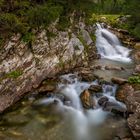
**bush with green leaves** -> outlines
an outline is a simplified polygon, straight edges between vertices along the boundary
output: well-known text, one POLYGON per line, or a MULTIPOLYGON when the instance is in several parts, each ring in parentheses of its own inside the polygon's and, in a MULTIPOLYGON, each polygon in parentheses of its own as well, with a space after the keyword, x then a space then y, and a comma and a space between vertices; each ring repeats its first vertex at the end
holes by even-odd
POLYGON ((132 83, 136 83, 140 84, 140 75, 136 75, 138 76, 132 76, 128 78, 128 82, 134 84, 132 83))
POLYGON ((0 30, 3 31, 4 30, 5 31, 17 33, 20 32, 22 33, 25 32, 26 28, 22 22, 18 19, 16 15, 8 13, 2 13, 4 14, 0 14, 0 30))
POLYGON ((35 35, 31 32, 29 32, 25 34, 22 36, 22 41, 28 43, 32 43, 35 39, 35 35))
POLYGON ((54 21, 59 17, 63 9, 61 6, 54 6, 53 4, 53 6, 46 4, 44 5, 40 5, 34 8, 32 8, 28 11, 27 15, 27 19, 29 24, 31 27, 36 27, 34 28, 42 26, 45 27, 47 26, 54 21))

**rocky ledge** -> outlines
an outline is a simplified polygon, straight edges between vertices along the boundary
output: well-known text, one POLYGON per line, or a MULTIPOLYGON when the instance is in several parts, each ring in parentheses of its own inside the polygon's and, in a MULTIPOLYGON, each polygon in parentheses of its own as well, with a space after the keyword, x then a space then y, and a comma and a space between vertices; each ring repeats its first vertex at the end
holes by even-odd
MULTIPOLYGON (((93 26, 87 27, 83 22, 79 20, 79 21, 74 27, 70 27, 67 31, 59 31, 56 27, 57 23, 52 24, 47 30, 40 30, 39 32, 35 31, 35 39, 31 43, 23 42, 21 35, 19 34, 13 36, 1 47, 0 52, 0 112, 2 112, 11 105, 19 100, 22 96, 31 91, 39 87, 42 81, 53 76, 62 71, 66 71, 71 69, 79 65, 82 66, 88 64, 88 60, 97 58, 96 50, 94 46, 93 40, 91 39, 90 34, 93 33, 93 26), (55 36, 51 37, 49 36, 48 31, 52 33, 55 36), (90 53, 87 52, 90 48, 90 53), (73 28, 75 29, 73 32, 73 28)), ((45 90, 43 86, 42 88, 39 89, 41 93, 45 90)), ((53 86, 49 88, 48 86, 49 90, 53 90, 53 86)))

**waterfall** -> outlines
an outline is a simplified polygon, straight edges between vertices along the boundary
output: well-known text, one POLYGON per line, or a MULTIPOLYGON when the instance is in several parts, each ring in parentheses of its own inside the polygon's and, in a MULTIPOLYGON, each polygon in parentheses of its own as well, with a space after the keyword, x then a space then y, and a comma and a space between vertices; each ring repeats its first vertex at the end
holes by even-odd
MULTIPOLYGON (((97 85, 98 83, 97 81, 89 83, 85 82, 82 82, 78 80, 78 76, 76 79, 76 75, 72 74, 68 74, 60 77, 63 82, 64 80, 64 83, 59 83, 58 87, 59 91, 59 93, 64 95, 67 100, 71 102, 70 103, 69 105, 66 104, 62 101, 61 100, 54 97, 52 98, 48 98, 40 100, 40 104, 48 105, 48 104, 56 102, 56 107, 59 112, 70 118, 71 122, 72 122, 73 130, 76 134, 75 138, 74 140, 94 140, 98 139, 96 137, 97 134, 93 132, 91 135, 90 130, 91 126, 97 127, 99 125, 103 123, 109 113, 109 112, 103 110, 97 103, 100 98, 101 97, 94 97, 92 98, 96 100, 96 104, 94 109, 85 110, 82 106, 81 101, 79 96, 83 90, 87 89, 92 85, 97 85)), ((118 105, 123 107, 124 108, 125 108, 124 104, 120 104, 115 98, 116 86, 114 85, 103 85, 103 96, 109 97, 108 98, 109 100, 115 104, 112 105, 118 106, 118 105)))
POLYGON ((96 35, 96 45, 98 52, 101 56, 103 58, 111 59, 112 60, 125 62, 129 62, 132 60, 129 57, 130 50, 122 46, 119 40, 116 35, 115 35, 106 29, 104 28, 99 24, 97 24, 96 35))

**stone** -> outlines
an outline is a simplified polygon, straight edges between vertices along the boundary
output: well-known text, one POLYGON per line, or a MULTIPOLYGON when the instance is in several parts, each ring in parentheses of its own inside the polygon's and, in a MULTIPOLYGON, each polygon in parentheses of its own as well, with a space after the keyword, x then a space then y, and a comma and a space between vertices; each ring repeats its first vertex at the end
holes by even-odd
MULTIPOLYGON (((131 95, 127 96, 126 103, 126 104, 128 108, 132 113, 133 114, 130 114, 127 120, 128 122, 128 124, 136 140, 139 140, 140 138, 140 89, 139 91, 134 91, 131 95)), ((135 88, 133 89, 135 90, 135 88)))
POLYGON ((125 103, 128 96, 132 94, 134 91, 133 87, 131 85, 127 84, 120 86, 118 90, 116 91, 116 95, 115 96, 118 101, 123 102, 125 103))
POLYGON ((135 84, 129 85, 131 84, 124 84, 126 85, 122 85, 118 90, 116 94, 116 99, 121 101, 125 103, 127 107, 128 117, 127 119, 128 125, 136 140, 139 140, 140 138, 140 116, 139 118, 140 114, 140 86, 139 84, 135 84))
POLYGON ((84 90, 80 95, 80 97, 83 107, 87 109, 93 109, 95 105, 95 103, 94 98, 93 98, 88 90, 84 90))
POLYGON ((115 70, 120 71, 125 69, 123 67, 113 66, 105 66, 105 69, 108 70, 115 70))
POLYGON ((103 107, 103 110, 111 112, 115 114, 120 114, 118 115, 124 116, 124 112, 125 114, 127 110, 125 106, 121 105, 117 102, 115 102, 109 101, 109 98, 105 96, 101 97, 98 101, 98 104, 103 107))
POLYGON ((111 80, 113 83, 121 85, 127 83, 129 81, 126 79, 115 77, 114 76, 111 80))
POLYGON ((137 64, 140 64, 140 51, 136 51, 134 55, 134 59, 137 64))
POLYGON ((140 117, 139 119, 140 115, 140 111, 138 115, 138 112, 136 115, 136 113, 132 115, 130 115, 128 119, 127 118, 128 124, 136 140, 140 140, 140 117))
POLYGON ((92 92, 102 92, 102 86, 100 85, 91 85, 88 90, 92 92))
POLYGON ((125 102, 126 98, 126 94, 124 90, 120 89, 119 89, 116 94, 116 98, 118 101, 125 102))
POLYGON ((135 73, 139 73, 140 75, 140 65, 136 65, 135 70, 134 69, 135 73))
POLYGON ((136 49, 140 49, 140 42, 137 42, 134 47, 136 49))
POLYGON ((127 111, 126 107, 122 105, 118 104, 120 103, 115 102, 107 101, 104 105, 103 109, 106 111, 110 111, 110 112, 124 116, 127 111))
POLYGON ((93 44, 93 42, 88 32, 84 29, 83 28, 82 33, 83 38, 87 45, 90 45, 92 42, 93 44))
POLYGON ((92 82, 93 81, 97 79, 97 76, 94 75, 92 70, 88 69, 85 68, 85 69, 78 70, 79 72, 78 76, 79 75, 80 76, 82 81, 92 82))
POLYGON ((104 106, 107 101, 109 101, 109 99, 105 96, 101 97, 98 101, 98 103, 100 106, 104 106))
POLYGON ((55 85, 51 85, 47 84, 49 85, 45 84, 47 85, 41 85, 38 90, 40 92, 38 93, 42 93, 53 92, 56 88, 56 86, 55 85))

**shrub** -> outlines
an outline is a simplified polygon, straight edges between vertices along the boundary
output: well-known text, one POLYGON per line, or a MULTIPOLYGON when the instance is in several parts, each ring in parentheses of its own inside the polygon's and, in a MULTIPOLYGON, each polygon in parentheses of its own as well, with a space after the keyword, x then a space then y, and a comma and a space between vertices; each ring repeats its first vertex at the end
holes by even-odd
POLYGON ((31 32, 26 33, 25 36, 24 34, 22 38, 23 42, 29 43, 34 41, 35 39, 35 35, 31 32))
POLYGON ((38 27, 42 26, 44 27, 48 26, 51 22, 55 21, 60 15, 62 11, 62 7, 60 6, 45 5, 47 4, 43 5, 41 5, 31 9, 27 14, 27 18, 28 22, 31 27, 38 27))
POLYGON ((140 75, 136 75, 138 76, 132 76, 128 78, 128 82, 131 83, 136 83, 140 84, 140 75))
POLYGON ((8 13, 4 13, 6 14, 0 14, 0 30, 2 30, 10 32, 15 32, 16 33, 21 32, 21 33, 25 32, 26 28, 16 16, 16 15, 8 13))
POLYGON ((132 33, 138 38, 140 38, 140 23, 138 24, 137 24, 132 33))

